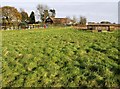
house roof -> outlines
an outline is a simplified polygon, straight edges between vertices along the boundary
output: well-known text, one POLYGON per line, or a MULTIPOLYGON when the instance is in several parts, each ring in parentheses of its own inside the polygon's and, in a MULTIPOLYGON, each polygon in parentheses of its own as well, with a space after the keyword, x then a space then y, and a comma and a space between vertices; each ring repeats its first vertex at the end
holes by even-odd
POLYGON ((74 22, 72 19, 66 18, 59 18, 49 17, 46 19, 50 18, 54 23, 57 22, 62 22, 64 23, 67 22, 65 23, 74 22))
POLYGON ((62 24, 71 22, 73 21, 67 18, 54 18, 50 17, 54 24, 55 23, 62 23, 62 24))
POLYGON ((90 26, 114 26, 116 24, 107 24, 101 23, 103 24, 99 23, 91 23, 87 25, 90 26))
POLYGON ((56 22, 66 23, 68 20, 67 18, 54 18, 53 21, 56 22))

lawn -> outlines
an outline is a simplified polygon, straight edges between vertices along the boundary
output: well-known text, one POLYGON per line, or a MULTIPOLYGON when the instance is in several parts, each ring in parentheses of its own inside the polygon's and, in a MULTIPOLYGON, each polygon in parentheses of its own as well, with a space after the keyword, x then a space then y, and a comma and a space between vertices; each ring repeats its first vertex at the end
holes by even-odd
POLYGON ((120 36, 118 35, 118 31, 108 32, 93 32, 76 30, 71 28, 50 28, 46 29, 23 30, 2 31, 2 86, 5 87, 118 87, 120 84, 120 60, 118 55, 120 55, 120 48, 118 44, 118 39, 120 36))

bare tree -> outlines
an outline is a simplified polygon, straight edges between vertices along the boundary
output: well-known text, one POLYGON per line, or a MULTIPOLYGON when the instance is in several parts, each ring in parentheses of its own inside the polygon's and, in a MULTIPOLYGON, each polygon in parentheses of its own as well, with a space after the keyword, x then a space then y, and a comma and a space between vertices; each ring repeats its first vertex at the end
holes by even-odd
POLYGON ((55 9, 50 9, 49 12, 50 16, 54 18, 55 18, 56 13, 55 9))
POLYGON ((40 17, 41 21, 44 21, 44 13, 46 13, 47 11, 45 10, 48 10, 50 8, 46 5, 38 4, 37 6, 38 16, 40 17), (44 12, 44 11, 45 11, 45 12, 44 12))
POLYGON ((71 20, 72 19, 68 16, 66 16, 66 18, 71 20))
POLYGON ((86 25, 87 19, 86 17, 82 16, 80 16, 80 21, 78 22, 82 25, 86 25))
POLYGON ((73 16, 73 19, 72 19, 75 24, 77 21, 77 20, 76 16, 73 16))
POLYGON ((71 18, 68 16, 66 16, 67 20, 67 23, 70 23, 71 22, 71 18))
POLYGON ((22 8, 20 8, 20 12, 24 12, 25 10, 22 8))

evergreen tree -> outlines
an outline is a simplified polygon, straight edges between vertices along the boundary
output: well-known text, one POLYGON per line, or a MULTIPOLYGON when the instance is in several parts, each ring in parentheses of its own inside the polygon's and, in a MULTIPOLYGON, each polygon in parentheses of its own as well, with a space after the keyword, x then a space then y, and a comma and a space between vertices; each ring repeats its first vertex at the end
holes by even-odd
POLYGON ((30 16, 29 20, 30 18, 29 22, 30 24, 34 24, 35 22, 35 15, 33 11, 32 11, 30 15, 30 16))

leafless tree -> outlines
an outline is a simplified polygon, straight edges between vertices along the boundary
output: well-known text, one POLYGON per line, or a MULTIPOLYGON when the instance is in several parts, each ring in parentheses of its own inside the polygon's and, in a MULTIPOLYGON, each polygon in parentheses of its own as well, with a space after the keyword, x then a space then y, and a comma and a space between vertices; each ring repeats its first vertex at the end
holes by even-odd
POLYGON ((80 21, 78 22, 82 25, 86 25, 87 19, 86 17, 82 16, 80 16, 80 21))
POLYGON ((43 21, 44 15, 44 11, 48 10, 50 8, 46 5, 40 4, 38 4, 36 8, 37 8, 38 14, 39 18, 40 16, 41 21, 43 21))

